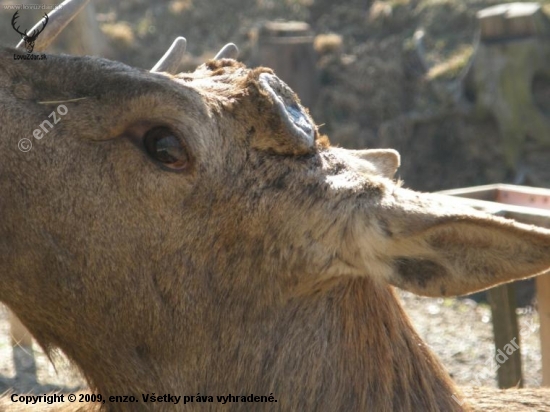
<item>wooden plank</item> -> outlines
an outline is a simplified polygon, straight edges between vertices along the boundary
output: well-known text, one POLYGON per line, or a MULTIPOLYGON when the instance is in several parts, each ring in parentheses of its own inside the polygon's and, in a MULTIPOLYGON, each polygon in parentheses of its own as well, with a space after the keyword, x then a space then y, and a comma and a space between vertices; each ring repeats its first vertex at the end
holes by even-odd
POLYGON ((451 195, 457 197, 473 199, 489 201, 494 201, 496 198, 496 194, 498 190, 500 185, 492 184, 494 185, 488 185, 473 187, 455 189, 440 191, 438 193, 447 195, 451 195))
POLYGON ((550 209, 550 189, 538 188, 505 184, 492 184, 486 185, 440 191, 437 193, 467 198, 489 201, 511 205, 535 207, 545 209, 550 209))
MULTIPOLYGON (((488 213, 513 219, 519 221, 517 222, 532 224, 543 227, 550 227, 550 210, 530 207, 509 205, 505 204, 482 200, 453 196, 455 201, 485 212, 488 213)), ((448 191, 441 192, 437 195, 447 196, 448 191)))
POLYGON ((481 40, 494 40, 535 36, 543 36, 548 33, 548 22, 546 17, 542 11, 541 5, 535 2, 529 3, 521 3, 517 2, 493 6, 477 12, 477 18, 480 24, 481 40))

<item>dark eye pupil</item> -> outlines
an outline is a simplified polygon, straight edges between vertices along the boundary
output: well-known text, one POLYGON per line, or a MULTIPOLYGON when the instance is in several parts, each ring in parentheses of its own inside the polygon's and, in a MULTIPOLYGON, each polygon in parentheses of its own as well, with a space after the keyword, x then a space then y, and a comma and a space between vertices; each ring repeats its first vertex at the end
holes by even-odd
POLYGON ((188 160, 187 151, 178 138, 169 129, 162 127, 155 128, 147 132, 144 138, 145 147, 149 155, 156 160, 172 168, 180 169, 186 166, 188 160))
POLYGON ((172 163, 176 161, 184 155, 183 151, 181 146, 177 140, 174 136, 166 136, 159 139, 155 141, 156 146, 155 147, 156 152, 155 155, 158 160, 164 163, 172 163))

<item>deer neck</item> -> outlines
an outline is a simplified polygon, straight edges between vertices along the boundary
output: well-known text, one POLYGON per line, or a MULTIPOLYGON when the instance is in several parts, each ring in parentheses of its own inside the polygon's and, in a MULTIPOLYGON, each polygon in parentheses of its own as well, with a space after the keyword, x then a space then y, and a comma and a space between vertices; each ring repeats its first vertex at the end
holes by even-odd
MULTIPOLYGON (((259 410, 284 410, 463 411, 462 407, 452 398, 457 390, 435 357, 414 330, 390 287, 378 283, 369 278, 341 278, 324 283, 307 293, 296 293, 297 287, 275 288, 252 295, 252 289, 263 290, 253 286, 229 293, 223 293, 224 285, 209 283, 205 273, 199 299, 189 299, 179 312, 171 304, 148 308, 150 313, 143 317, 142 329, 135 328, 132 336, 126 336, 126 340, 109 340, 108 336, 98 337, 93 347, 102 348, 100 353, 89 353, 73 345, 60 345, 79 365, 94 388, 103 395, 132 394, 137 397, 147 393, 181 395, 209 395, 216 402, 216 395, 273 395, 278 402, 274 404, 260 404, 259 410), (153 325, 157 321, 164 326, 161 334, 153 325)), ((228 410, 240 410, 245 404, 228 405, 228 410)), ((113 410, 125 410, 123 404, 111 404, 113 410)), ((161 408, 162 404, 147 404, 151 408, 161 408)))
MULTIPOLYGON (((460 411, 464 409, 451 397, 457 390, 435 357, 414 330, 390 287, 380 285, 368 278, 345 278, 327 282, 308 294, 268 295, 249 296, 243 291, 242 300, 217 300, 218 310, 207 312, 215 315, 205 321, 194 335, 198 338, 182 364, 182 370, 187 370, 188 384, 184 389, 211 395, 273 395, 278 401, 275 410, 424 411, 460 411), (251 298, 256 302, 266 302, 252 307, 248 302, 251 298), (298 393, 296 387, 305 389, 298 393)), ((240 409, 235 403, 232 408, 240 409)))

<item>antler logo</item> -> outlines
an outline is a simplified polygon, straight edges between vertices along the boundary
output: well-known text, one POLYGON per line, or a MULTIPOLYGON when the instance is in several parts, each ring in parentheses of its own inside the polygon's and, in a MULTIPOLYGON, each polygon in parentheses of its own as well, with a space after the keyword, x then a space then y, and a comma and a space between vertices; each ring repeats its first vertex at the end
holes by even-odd
POLYGON ((27 29, 24 33, 19 30, 19 26, 16 27, 16 21, 19 16, 17 10, 11 19, 12 26, 16 32, 20 34, 25 43, 25 47, 28 53, 32 53, 34 48, 34 44, 39 34, 43 31, 47 24, 49 20, 47 14, 44 15, 44 19, 42 23, 42 28, 33 30, 31 34, 27 34, 27 29))

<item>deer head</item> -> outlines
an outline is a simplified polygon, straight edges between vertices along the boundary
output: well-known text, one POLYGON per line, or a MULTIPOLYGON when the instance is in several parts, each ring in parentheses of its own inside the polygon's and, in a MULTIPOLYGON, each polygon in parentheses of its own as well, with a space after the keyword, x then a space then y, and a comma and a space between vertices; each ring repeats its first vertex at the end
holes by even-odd
MULTIPOLYGON (((163 393, 223 395, 229 393, 275 395, 279 403, 256 405, 259 410, 463 410, 451 397, 455 386, 414 331, 395 298, 390 284, 430 297, 462 294, 545 271, 550 265, 550 232, 488 215, 457 205, 445 197, 412 192, 394 180, 400 157, 394 150, 348 150, 331 146, 294 93, 268 68, 251 69, 232 59, 237 48, 228 44, 217 57, 189 73, 176 73, 186 41, 180 37, 151 72, 98 58, 48 55, 46 60, 27 62, 13 61, 14 49, 0 49, 0 67, 0 177, 0 300, 10 307, 46 349, 59 347, 80 367, 92 387, 104 395, 163 393), (60 103, 68 111, 26 154, 17 149, 18 139, 31 137, 60 103)), ((163 407, 144 403, 134 405, 110 404, 112 410, 163 407)), ((49 26, 40 38, 43 46, 52 40, 49 26)), ((233 411, 245 407, 234 403, 233 411)))
POLYGON ((16 32, 22 36, 22 40, 24 41, 25 47, 28 53, 32 53, 34 48, 36 39, 42 32, 46 26, 49 20, 48 14, 45 14, 42 22, 42 27, 39 29, 33 29, 30 35, 28 34, 26 29, 24 33, 19 30, 19 26, 16 27, 16 21, 19 16, 17 10, 11 19, 12 26, 16 32))

